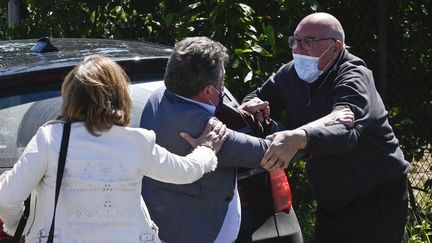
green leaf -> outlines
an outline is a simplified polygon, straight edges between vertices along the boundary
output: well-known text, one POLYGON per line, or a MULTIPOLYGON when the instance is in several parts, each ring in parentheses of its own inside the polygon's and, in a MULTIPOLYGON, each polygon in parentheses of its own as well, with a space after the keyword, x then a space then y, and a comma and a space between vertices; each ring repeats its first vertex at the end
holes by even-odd
POLYGON ((247 75, 245 77, 243 81, 245 82, 243 83, 246 83, 250 81, 251 79, 252 81, 253 73, 252 71, 249 71, 247 75))
POLYGON ((249 25, 248 24, 247 29, 255 33, 257 33, 257 32, 256 28, 252 25, 249 25))
POLYGON ((254 51, 251 49, 235 49, 235 54, 237 55, 241 55, 245 53, 251 53, 254 51))
POLYGON ((254 11, 251 7, 245 4, 241 3, 238 4, 243 11, 242 13, 246 16, 251 16, 254 11))
POLYGON ((258 53, 264 56, 271 57, 272 55, 267 51, 259 45, 256 45, 252 46, 252 49, 253 51, 258 53))
POLYGON ((165 24, 166 26, 170 26, 172 23, 174 18, 174 14, 173 13, 170 13, 166 14, 164 18, 165 24))
POLYGON ((270 25, 264 25, 263 27, 265 38, 266 36, 267 40, 273 51, 274 54, 276 52, 275 43, 275 36, 273 27, 270 25))
POLYGON ((203 3, 199 2, 196 2, 196 3, 188 5, 187 7, 190 9, 195 9, 201 5, 203 3))

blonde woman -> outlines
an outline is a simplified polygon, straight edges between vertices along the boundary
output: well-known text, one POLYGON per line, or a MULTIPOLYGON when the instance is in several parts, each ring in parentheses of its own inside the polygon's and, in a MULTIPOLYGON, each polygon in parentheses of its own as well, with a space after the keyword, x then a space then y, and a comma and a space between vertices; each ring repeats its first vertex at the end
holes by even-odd
POLYGON ((209 121, 201 136, 195 139, 186 134, 181 135, 195 148, 189 155, 182 157, 171 153, 156 144, 154 132, 139 128, 129 128, 131 109, 131 100, 128 93, 128 78, 123 69, 110 58, 98 55, 93 55, 86 58, 67 75, 62 86, 63 103, 61 120, 52 121, 39 128, 36 134, 29 143, 19 160, 0 182, 0 218, 5 222, 4 226, 7 233, 13 235, 23 211, 22 203, 31 192, 32 198, 31 212, 24 231, 26 242, 46 242, 53 217, 56 179, 59 152, 64 122, 72 123, 64 174, 56 210, 54 238, 54 242, 159 242, 158 229, 151 219, 141 195, 141 183, 144 176, 168 183, 181 184, 190 183, 200 178, 205 173, 215 169, 217 162, 215 154, 220 148, 227 137, 224 125, 214 120, 209 121))

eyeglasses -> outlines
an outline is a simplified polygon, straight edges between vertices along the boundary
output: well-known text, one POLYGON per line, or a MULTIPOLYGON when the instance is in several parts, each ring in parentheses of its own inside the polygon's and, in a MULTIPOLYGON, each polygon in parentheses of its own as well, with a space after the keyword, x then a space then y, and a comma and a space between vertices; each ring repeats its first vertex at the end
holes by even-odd
POLYGON ((322 38, 316 39, 318 38, 313 38, 297 39, 296 37, 292 36, 288 38, 288 43, 290 48, 297 48, 299 44, 305 49, 307 50, 311 50, 315 48, 315 43, 319 41, 330 40, 336 41, 336 39, 331 37, 329 38, 322 38))

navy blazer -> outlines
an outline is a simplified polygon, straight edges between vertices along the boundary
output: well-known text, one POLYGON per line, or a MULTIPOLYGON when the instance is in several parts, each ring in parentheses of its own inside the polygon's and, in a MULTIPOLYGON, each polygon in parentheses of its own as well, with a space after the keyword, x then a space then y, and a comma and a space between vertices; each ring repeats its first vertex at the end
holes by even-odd
MULTIPOLYGON (((150 213, 151 218, 156 222, 160 229, 159 237, 169 243, 202 243, 214 242, 223 223, 229 203, 233 196, 236 177, 236 167, 259 168, 259 163, 269 145, 269 141, 236 132, 232 130, 227 131, 231 134, 218 153, 218 167, 214 172, 206 174, 199 180, 191 184, 177 185, 157 181, 144 177, 142 187, 142 194, 150 213)), ((165 88, 161 88, 151 95, 143 110, 140 123, 141 127, 155 131, 157 143, 172 152, 181 155, 187 155, 193 148, 183 139, 178 134, 184 130, 194 137, 200 136, 209 118, 214 117, 211 113, 197 104, 180 98, 165 88)))

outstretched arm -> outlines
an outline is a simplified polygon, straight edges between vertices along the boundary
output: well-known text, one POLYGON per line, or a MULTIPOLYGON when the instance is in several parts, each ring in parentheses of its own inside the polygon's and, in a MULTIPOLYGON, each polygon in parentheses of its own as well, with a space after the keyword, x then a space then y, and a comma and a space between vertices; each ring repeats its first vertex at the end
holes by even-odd
POLYGON ((354 123, 354 115, 349 108, 344 108, 339 110, 335 110, 331 113, 323 117, 297 129, 278 132, 268 136, 265 138, 272 140, 272 143, 261 160, 261 164, 265 169, 270 170, 280 167, 286 168, 291 160, 297 152, 298 150, 306 148, 308 141, 307 134, 303 127, 307 126, 310 127, 325 127, 338 124, 343 124, 349 127, 353 127, 354 123))

